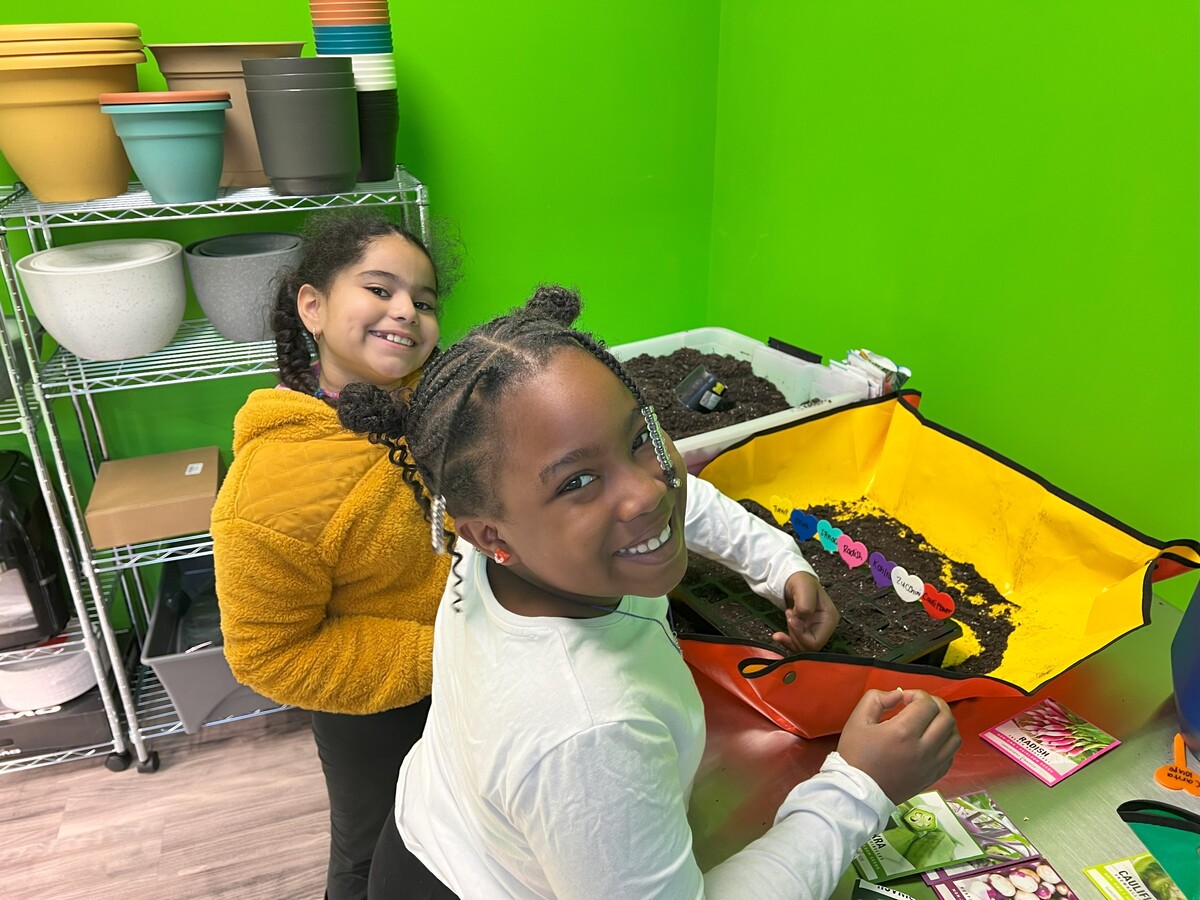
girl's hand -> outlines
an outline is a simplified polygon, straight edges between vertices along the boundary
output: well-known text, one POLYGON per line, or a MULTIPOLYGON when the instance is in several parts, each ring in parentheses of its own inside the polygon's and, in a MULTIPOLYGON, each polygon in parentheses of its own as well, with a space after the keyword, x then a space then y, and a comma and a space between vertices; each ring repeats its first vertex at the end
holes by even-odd
POLYGON ((921 690, 899 690, 888 692, 868 690, 849 717, 838 743, 838 751, 848 763, 872 777, 893 803, 899 804, 928 789, 947 773, 962 742, 954 718, 945 700, 921 690))
POLYGON ((779 632, 774 634, 772 639, 793 653, 814 652, 821 649, 832 635, 840 619, 840 614, 825 590, 814 576, 806 572, 796 572, 786 582, 785 589, 787 633, 779 632))

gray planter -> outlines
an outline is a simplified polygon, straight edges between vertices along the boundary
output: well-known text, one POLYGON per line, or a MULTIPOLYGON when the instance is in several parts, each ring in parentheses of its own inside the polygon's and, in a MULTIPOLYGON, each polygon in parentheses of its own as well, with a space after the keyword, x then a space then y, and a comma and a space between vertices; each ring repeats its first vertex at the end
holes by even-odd
POLYGON ((186 247, 184 255, 193 290, 199 304, 218 332, 231 341, 242 342, 269 340, 272 336, 269 316, 276 285, 275 278, 281 267, 297 265, 303 251, 303 243, 299 234, 260 232, 227 235, 194 242, 186 247))
POLYGON ((282 195, 328 194, 352 190, 361 164, 356 91, 353 87, 333 89, 312 89, 247 91, 255 131, 264 169, 276 192, 282 195))

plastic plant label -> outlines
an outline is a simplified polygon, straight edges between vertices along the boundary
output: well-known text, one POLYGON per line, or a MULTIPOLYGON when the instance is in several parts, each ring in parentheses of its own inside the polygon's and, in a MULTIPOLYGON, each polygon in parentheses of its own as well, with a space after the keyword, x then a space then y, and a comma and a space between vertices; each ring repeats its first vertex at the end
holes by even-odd
POLYGON ((1155 771, 1155 779, 1158 784, 1170 790, 1181 790, 1194 796, 1200 796, 1200 776, 1188 768, 1185 742, 1182 734, 1176 733, 1174 740, 1174 764, 1160 767, 1155 771))
POLYGON ((810 540, 816 536, 818 525, 817 517, 798 509, 791 512, 790 520, 796 540, 802 542, 810 540))
POLYGON ((825 550, 831 553, 837 552, 837 541, 843 534, 842 530, 834 526, 826 520, 822 519, 818 523, 817 535, 821 543, 825 550))
POLYGON ((983 732, 979 736, 1050 786, 1055 785, 1083 766, 1119 745, 1118 740, 1052 699, 1047 698, 983 732))
POLYGON ((915 602, 921 598, 924 592, 924 581, 918 575, 910 575, 903 566, 895 565, 892 569, 890 575, 891 585, 899 597, 906 602, 915 602))
POLYGON ((923 873, 922 879, 929 885, 976 873, 1037 858, 1040 854, 1029 839, 1022 833, 985 790, 946 799, 946 803, 986 852, 986 857, 970 863, 923 873))
POLYGON ((1085 868, 1084 873, 1108 900, 1178 900, 1185 895, 1151 854, 1144 853, 1085 868))
POLYGON ((772 495, 770 499, 769 507, 772 514, 778 524, 782 525, 788 522, 791 512, 795 508, 793 503, 788 498, 777 495, 772 495))
POLYGON ((1039 858, 1022 863, 965 876, 933 885, 933 889, 939 900, 994 900, 1029 896, 1049 900, 1078 900, 1077 896, 1057 871, 1043 859, 1039 858))
POLYGON ((937 590, 935 586, 924 582, 921 599, 924 606, 929 615, 935 619, 944 619, 952 615, 955 609, 954 599, 948 594, 937 590))
POLYGON ((985 855, 984 851, 948 806, 939 791, 928 791, 900 804, 887 823, 888 827, 857 849, 852 862, 860 875, 870 881, 883 881, 977 859, 985 855))
POLYGON ((891 573, 897 564, 887 559, 882 553, 876 551, 871 553, 868 558, 869 568, 877 586, 881 588, 892 586, 891 573))
POLYGON ((866 563, 868 554, 866 545, 862 542, 853 540, 850 536, 843 534, 837 538, 836 544, 839 555, 849 568, 855 568, 866 563))

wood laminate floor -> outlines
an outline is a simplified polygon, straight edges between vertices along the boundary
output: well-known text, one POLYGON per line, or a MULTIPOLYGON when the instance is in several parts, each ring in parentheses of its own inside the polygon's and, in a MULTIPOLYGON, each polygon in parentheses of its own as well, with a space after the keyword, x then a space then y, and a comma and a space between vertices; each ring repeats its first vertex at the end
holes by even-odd
POLYGON ((306 713, 290 710, 238 723, 207 728, 199 736, 167 736, 148 745, 159 752, 162 767, 154 774, 139 773, 134 765, 119 774, 106 770, 102 758, 0 775, 0 897, 4 900, 106 900, 236 898, 243 900, 318 900, 322 897, 328 850, 328 806, 321 772, 306 713))

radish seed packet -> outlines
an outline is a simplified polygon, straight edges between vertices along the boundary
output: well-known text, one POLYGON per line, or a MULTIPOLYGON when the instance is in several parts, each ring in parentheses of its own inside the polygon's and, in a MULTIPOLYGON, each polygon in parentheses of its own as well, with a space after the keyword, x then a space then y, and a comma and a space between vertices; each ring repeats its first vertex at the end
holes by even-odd
POLYGON ((1119 745, 1120 741, 1052 699, 1047 698, 983 732, 979 736, 1050 786, 1055 785, 1085 765, 1119 745))

